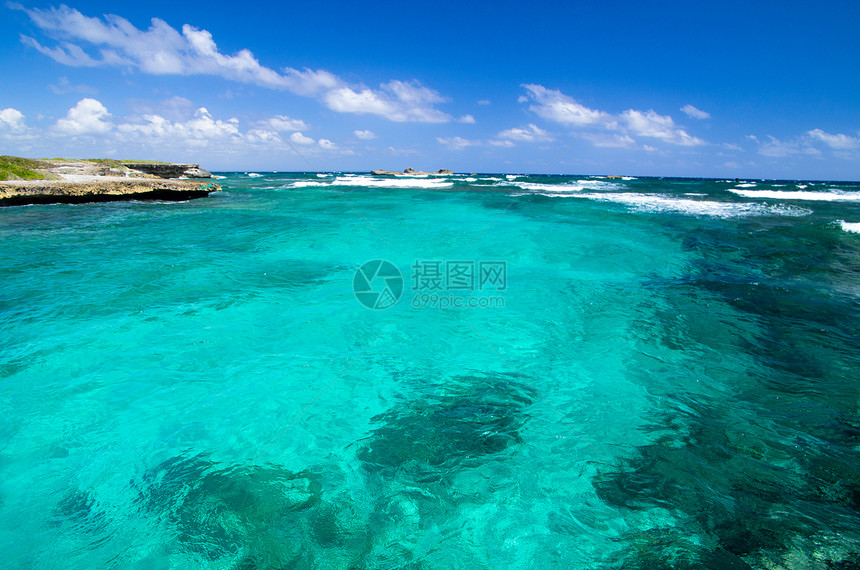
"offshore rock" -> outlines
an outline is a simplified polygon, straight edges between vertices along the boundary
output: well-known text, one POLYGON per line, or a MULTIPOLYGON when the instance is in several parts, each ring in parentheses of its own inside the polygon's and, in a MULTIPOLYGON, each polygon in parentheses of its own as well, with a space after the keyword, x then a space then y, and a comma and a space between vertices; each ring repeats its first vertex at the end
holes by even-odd
POLYGON ((403 172, 399 172, 383 170, 372 170, 370 174, 378 176, 449 176, 454 174, 450 169, 440 169, 435 172, 430 172, 416 171, 412 168, 406 168, 403 172))

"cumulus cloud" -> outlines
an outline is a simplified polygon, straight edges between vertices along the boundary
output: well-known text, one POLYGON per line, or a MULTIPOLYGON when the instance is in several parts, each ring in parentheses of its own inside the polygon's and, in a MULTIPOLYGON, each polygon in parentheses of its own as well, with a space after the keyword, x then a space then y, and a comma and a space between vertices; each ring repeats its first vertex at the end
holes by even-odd
POLYGON ((300 132, 294 132, 289 138, 291 142, 301 145, 312 145, 317 143, 313 138, 308 137, 304 135, 300 132))
POLYGON ((498 139, 505 139, 513 141, 532 142, 543 142, 555 140, 551 134, 534 124, 530 124, 525 127, 507 129, 501 132, 497 136, 498 139))
MULTIPOLYGON (((593 134, 585 138, 596 146, 609 147, 629 147, 636 143, 633 136, 655 138, 666 143, 683 146, 704 145, 705 141, 689 134, 674 122, 671 116, 659 114, 653 110, 641 111, 630 109, 617 115, 595 109, 588 108, 562 92, 534 84, 524 84, 527 95, 520 98, 520 102, 531 102, 529 109, 541 118, 568 126, 585 128, 594 127, 615 133, 611 136, 598 136, 593 134)), ((687 105, 700 113, 705 113, 687 105)))
POLYGON ((358 138, 364 140, 372 140, 377 138, 376 134, 369 130, 356 130, 352 133, 358 138))
POLYGON ((13 108, 7 108, 0 111, 0 131, 16 133, 22 132, 26 130, 25 117, 23 113, 13 108))
POLYGON ((620 117, 626 124, 628 129, 634 134, 647 137, 656 138, 668 143, 685 146, 694 146, 704 144, 702 140, 689 135, 685 130, 676 127, 673 120, 670 116, 662 116, 651 110, 643 112, 630 109, 622 113, 620 117))
POLYGON ((204 107, 199 107, 191 119, 186 121, 172 121, 159 115, 145 115, 142 121, 120 123, 116 128, 123 140, 143 140, 148 144, 156 144, 160 141, 170 144, 182 144, 195 146, 208 145, 213 143, 222 144, 232 139, 238 142, 241 138, 238 119, 232 118, 225 120, 214 118, 210 112, 204 107))
POLYGON ((556 90, 551 90, 537 84, 526 84, 522 86, 527 90, 528 98, 535 103, 528 108, 533 112, 544 119, 568 125, 581 127, 590 125, 609 115, 604 112, 591 109, 579 103, 572 98, 556 90))
POLYGON ((476 123, 476 119, 472 115, 468 114, 460 117, 460 118, 456 120, 461 123, 468 124, 474 124, 476 123))
POLYGON ((690 117, 696 119, 702 120, 710 118, 710 114, 693 106, 693 105, 688 104, 680 108, 681 111, 690 117))
POLYGON ((101 102, 91 98, 84 98, 68 111, 66 117, 57 121, 54 128, 59 132, 71 135, 92 134, 103 134, 113 129, 113 124, 110 120, 110 114, 101 102))
POLYGON ((829 134, 820 129, 809 130, 807 135, 816 141, 821 142, 836 150, 850 150, 860 148, 860 138, 851 136, 844 134, 829 134))
POLYGON ((161 19, 153 18, 148 29, 138 29, 127 20, 115 15, 106 15, 102 18, 89 17, 63 4, 59 8, 31 9, 12 3, 12 8, 24 11, 40 30, 57 41, 55 46, 45 46, 31 36, 20 36, 23 43, 62 64, 79 67, 117 66, 137 69, 144 73, 160 75, 213 75, 234 81, 287 91, 303 96, 319 97, 330 109, 338 112, 362 114, 370 112, 401 123, 405 121, 439 123, 454 120, 451 116, 435 108, 436 104, 448 101, 437 92, 414 81, 392 80, 375 89, 359 86, 355 87, 328 71, 286 67, 278 70, 262 65, 249 49, 243 49, 233 54, 222 54, 209 31, 185 24, 179 32, 161 19))
POLYGON ((331 90, 323 95, 323 100, 330 109, 339 112, 362 114, 376 114, 397 122, 417 122, 442 123, 452 121, 451 116, 433 107, 434 104, 446 101, 441 95, 416 81, 408 82, 395 80, 381 85, 380 91, 367 88, 357 90, 346 86, 331 90))
MULTIPOLYGON (((119 117, 113 116, 103 104, 96 99, 86 98, 81 100, 50 128, 27 127, 23 113, 14 108, 0 109, 0 140, 13 141, 19 149, 31 150, 35 153, 89 153, 133 155, 168 152, 173 156, 187 156, 179 160, 200 159, 202 153, 232 157, 264 150, 269 154, 276 152, 289 153, 293 151, 279 134, 263 121, 250 124, 248 130, 243 130, 237 117, 219 118, 202 106, 180 118, 172 119, 157 113, 148 113, 119 117)), ((302 155, 316 155, 336 153, 343 155, 354 154, 353 149, 339 147, 335 142, 327 138, 313 139, 296 130, 286 139, 302 149, 302 155)), ((279 128, 308 127, 304 121, 279 114, 270 121, 279 128)))
POLYGON ((301 131, 308 130, 310 127, 306 122, 300 119, 293 118, 283 115, 277 115, 263 122, 271 128, 279 132, 284 131, 301 131))

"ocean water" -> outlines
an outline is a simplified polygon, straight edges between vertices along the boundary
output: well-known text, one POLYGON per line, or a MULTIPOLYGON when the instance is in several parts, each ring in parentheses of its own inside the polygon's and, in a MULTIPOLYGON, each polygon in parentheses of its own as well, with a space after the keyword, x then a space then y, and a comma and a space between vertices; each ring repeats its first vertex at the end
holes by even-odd
POLYGON ((487 175, 385 179, 353 173, 223 173, 223 192, 187 203, 120 203, 0 208, 0 560, 8 568, 802 568, 855 568, 860 560, 860 185, 847 183, 487 175))

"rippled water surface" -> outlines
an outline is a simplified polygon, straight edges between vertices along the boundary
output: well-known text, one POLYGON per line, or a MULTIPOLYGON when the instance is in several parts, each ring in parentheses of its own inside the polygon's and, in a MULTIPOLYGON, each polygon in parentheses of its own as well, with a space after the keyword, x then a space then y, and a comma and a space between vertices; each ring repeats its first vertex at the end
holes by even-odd
MULTIPOLYGON (((361 174, 226 173, 221 194, 185 203, 119 203, 4 208, 0 210, 0 542, 4 566, 27 568, 852 568, 860 565, 860 190, 857 184, 483 175, 388 180, 361 174), (397 304, 381 310, 366 309, 354 293, 357 269, 369 260, 388 260, 403 276, 397 304), (476 276, 470 288, 445 272, 472 263, 476 276), (504 264, 504 280, 481 281, 481 263, 504 264)), ((393 282, 376 278, 371 293, 393 282)))

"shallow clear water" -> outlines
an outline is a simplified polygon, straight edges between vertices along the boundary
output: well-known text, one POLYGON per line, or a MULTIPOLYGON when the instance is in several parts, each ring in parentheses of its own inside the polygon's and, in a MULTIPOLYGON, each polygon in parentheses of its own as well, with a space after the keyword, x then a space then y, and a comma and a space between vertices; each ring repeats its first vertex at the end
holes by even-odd
POLYGON ((361 174, 227 174, 223 193, 187 203, 121 203, 0 208, 0 551, 9 567, 216 568, 658 568, 665 567, 846 568, 860 560, 860 185, 843 184, 483 175, 392 181, 361 174), (369 260, 387 260, 403 274, 402 295, 391 308, 370 311, 353 292, 357 269, 369 260), (472 289, 442 280, 438 289, 419 286, 437 262, 476 271, 472 289), (481 282, 479 264, 504 262, 505 280, 481 282))

